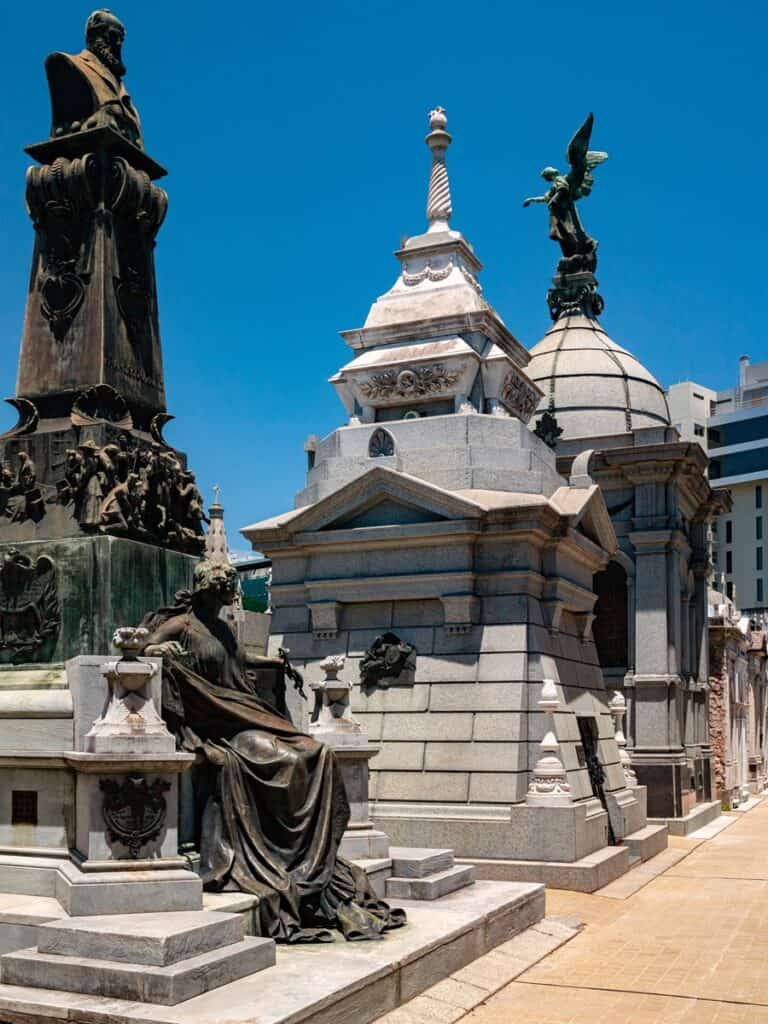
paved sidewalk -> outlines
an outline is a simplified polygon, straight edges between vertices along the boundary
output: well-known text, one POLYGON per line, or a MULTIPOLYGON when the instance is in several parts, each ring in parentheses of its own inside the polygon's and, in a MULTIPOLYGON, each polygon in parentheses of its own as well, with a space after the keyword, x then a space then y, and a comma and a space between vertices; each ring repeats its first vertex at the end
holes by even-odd
POLYGON ((464 1018, 462 1024, 745 1024, 768 1024, 768 801, 764 800, 710 840, 672 838, 669 846, 688 855, 626 899, 548 890, 547 914, 576 917, 587 924, 583 931, 528 970, 464 1018))

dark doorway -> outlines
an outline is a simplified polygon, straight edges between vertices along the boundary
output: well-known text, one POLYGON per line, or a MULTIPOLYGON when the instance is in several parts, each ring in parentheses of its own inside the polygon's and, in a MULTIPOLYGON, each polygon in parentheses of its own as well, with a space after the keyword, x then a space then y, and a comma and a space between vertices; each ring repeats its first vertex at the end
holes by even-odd
POLYGON ((606 569, 593 576, 593 589, 597 596, 593 634, 601 668, 628 669, 628 618, 627 573, 617 562, 610 562, 606 569))

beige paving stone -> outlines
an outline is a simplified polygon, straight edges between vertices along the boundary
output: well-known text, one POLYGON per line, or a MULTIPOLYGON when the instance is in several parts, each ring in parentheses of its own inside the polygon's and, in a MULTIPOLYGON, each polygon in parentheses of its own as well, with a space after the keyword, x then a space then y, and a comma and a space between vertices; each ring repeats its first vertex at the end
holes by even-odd
MULTIPOLYGON (((490 988, 496 971, 502 986, 462 1017, 446 1016, 445 1021, 461 1020, 463 1024, 763 1024, 768 1024, 768 841, 768 803, 762 801, 709 840, 671 837, 668 857, 647 863, 624 877, 643 879, 642 887, 619 898, 600 893, 590 895, 559 890, 547 892, 547 918, 456 975, 451 979, 490 988), (575 919, 584 923, 582 931, 528 968, 540 942, 557 943, 575 919), (502 978, 511 971, 513 980, 505 984, 502 978)), ((387 1024, 412 1024, 411 1019, 385 1019, 387 1024)))

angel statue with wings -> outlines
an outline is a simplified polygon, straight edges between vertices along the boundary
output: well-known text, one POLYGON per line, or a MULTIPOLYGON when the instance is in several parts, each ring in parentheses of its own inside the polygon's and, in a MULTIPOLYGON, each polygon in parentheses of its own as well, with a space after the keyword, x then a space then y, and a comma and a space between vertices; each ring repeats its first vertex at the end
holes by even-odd
POLYGON ((550 238, 560 244, 563 256, 558 266, 558 273, 594 271, 596 267, 596 252, 598 243, 587 234, 581 222, 576 206, 578 200, 590 194, 594 182, 592 169, 608 158, 608 153, 588 150, 594 118, 591 112, 568 145, 566 156, 571 170, 564 176, 554 167, 545 167, 540 174, 551 185, 544 195, 527 198, 522 205, 526 207, 533 203, 547 203, 550 216, 550 238))

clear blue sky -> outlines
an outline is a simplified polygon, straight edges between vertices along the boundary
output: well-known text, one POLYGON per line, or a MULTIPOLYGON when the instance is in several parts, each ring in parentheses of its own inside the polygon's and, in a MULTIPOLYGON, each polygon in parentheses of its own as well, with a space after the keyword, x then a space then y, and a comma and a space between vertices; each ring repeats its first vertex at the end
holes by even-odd
MULTIPOLYGON (((768 7, 764 2, 564 3, 457 2, 393 3, 381 0, 253 5, 113 0, 127 27, 126 82, 141 112, 148 152, 168 168, 169 216, 158 238, 157 261, 161 323, 172 442, 187 451, 206 496, 220 483, 231 544, 243 548, 237 527, 291 507, 305 468, 302 443, 308 433, 326 434, 343 421, 343 410, 326 380, 348 357, 337 330, 361 326, 372 300, 392 285, 398 266, 392 255, 402 236, 422 232, 429 157, 423 141, 429 107, 445 105, 454 142, 449 153, 455 226, 469 238, 484 266, 485 294, 523 345, 533 346, 549 324, 544 297, 557 255, 542 208, 522 209, 520 200, 539 189, 538 171, 546 163, 562 164, 565 143, 589 109, 595 112, 594 146, 611 152, 582 211, 587 228, 601 241, 599 279, 606 304, 604 327, 667 384, 691 377, 713 387, 732 386, 739 353, 764 359, 766 206, 760 184, 768 158, 766 124, 768 7)), ((13 395, 33 231, 23 208, 25 145, 48 136, 49 114, 43 59, 53 49, 78 51, 90 5, 66 0, 2 4, 0 192, 4 252, 0 264, 0 390, 13 395)), ((10 409, 0 427, 16 422, 10 409)))

